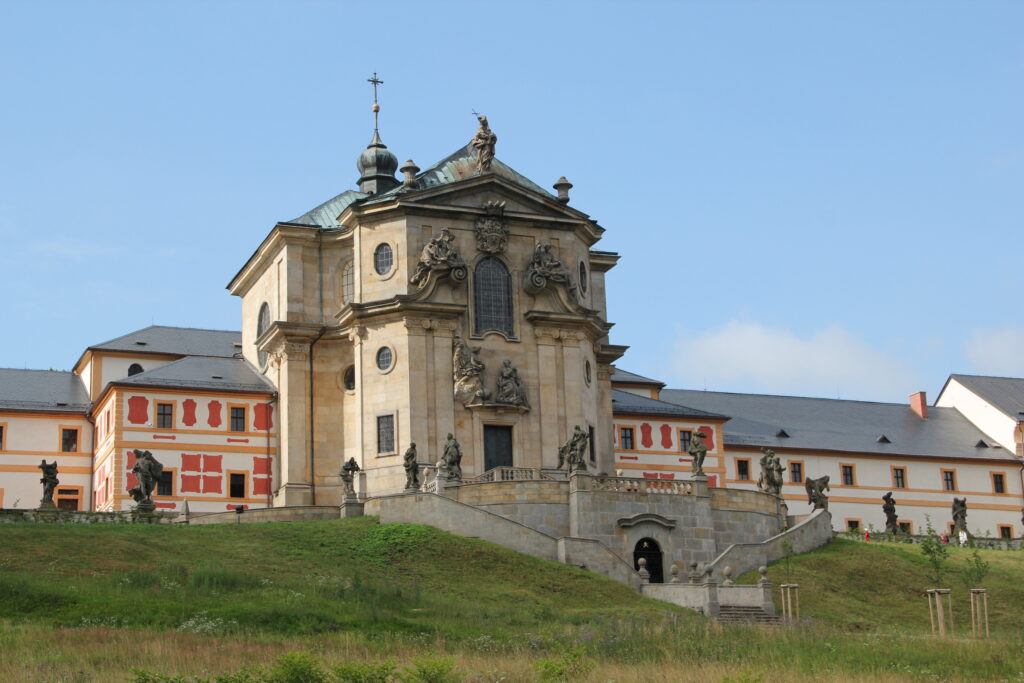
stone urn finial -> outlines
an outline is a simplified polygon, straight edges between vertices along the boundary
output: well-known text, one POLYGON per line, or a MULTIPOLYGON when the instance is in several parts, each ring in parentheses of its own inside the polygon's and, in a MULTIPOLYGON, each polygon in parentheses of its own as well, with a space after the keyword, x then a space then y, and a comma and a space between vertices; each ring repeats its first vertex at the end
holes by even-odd
POLYGON ((568 192, 573 186, 566 178, 565 176, 561 176, 553 186, 553 187, 558 193, 557 200, 562 203, 568 203, 570 199, 568 192))
POLYGON ((646 567, 647 563, 646 559, 642 557, 638 559, 638 573, 643 584, 649 584, 650 574, 646 567))
POLYGON ((734 585, 734 581, 732 580, 733 568, 730 566, 726 566, 723 570, 723 578, 724 576, 723 586, 730 586, 734 585))

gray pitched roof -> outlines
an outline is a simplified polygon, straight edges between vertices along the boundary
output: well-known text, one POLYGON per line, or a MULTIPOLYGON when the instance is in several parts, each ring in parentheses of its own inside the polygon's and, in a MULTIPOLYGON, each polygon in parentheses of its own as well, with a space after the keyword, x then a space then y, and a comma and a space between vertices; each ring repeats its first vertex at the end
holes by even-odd
POLYGON ((612 389, 612 409, 614 414, 662 415, 674 417, 711 418, 724 418, 725 416, 676 404, 653 399, 617 389, 612 389))
POLYGON ((117 385, 157 386, 206 389, 230 391, 275 392, 274 386, 243 358, 227 358, 191 356, 167 364, 154 369, 112 382, 117 385))
POLYGON ((86 389, 79 376, 67 371, 7 369, 0 369, 0 409, 23 410, 64 411, 71 413, 83 413, 88 409, 90 401, 86 389))
POLYGON ((648 384, 653 386, 664 387, 666 383, 642 376, 617 368, 611 378, 612 383, 648 384))
POLYGON ((998 409, 1015 420, 1024 420, 1024 378, 1015 378, 952 374, 949 379, 954 379, 998 409))
POLYGON ((666 389, 660 393, 662 400, 723 413, 733 418, 723 426, 726 444, 900 455, 967 458, 1014 459, 1012 455, 991 443, 985 435, 953 408, 929 407, 927 419, 921 419, 905 404, 880 403, 832 399, 666 389), (989 444, 987 448, 977 446, 979 441, 989 444), (878 441, 884 435, 889 443, 878 441))
POLYGON ((324 228, 340 228, 336 219, 349 205, 358 200, 372 195, 351 190, 345 190, 344 192, 321 204, 300 216, 288 222, 294 224, 317 226, 324 228))
POLYGON ((237 331, 228 331, 162 326, 154 325, 90 347, 91 350, 108 350, 185 355, 231 357, 240 352, 241 333, 237 331))

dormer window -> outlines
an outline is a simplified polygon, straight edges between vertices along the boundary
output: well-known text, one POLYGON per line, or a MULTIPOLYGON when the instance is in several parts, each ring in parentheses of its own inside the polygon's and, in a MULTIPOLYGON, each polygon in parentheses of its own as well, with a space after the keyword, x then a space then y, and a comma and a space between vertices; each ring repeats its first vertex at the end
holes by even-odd
POLYGON ((144 372, 143 368, 140 364, 136 363, 132 363, 128 369, 128 376, 133 376, 144 372))

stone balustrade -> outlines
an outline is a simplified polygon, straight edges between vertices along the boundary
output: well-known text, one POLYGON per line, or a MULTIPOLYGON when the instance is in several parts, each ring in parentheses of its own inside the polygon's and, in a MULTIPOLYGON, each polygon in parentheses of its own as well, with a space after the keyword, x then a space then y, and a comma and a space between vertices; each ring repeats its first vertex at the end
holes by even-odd
POLYGON ((554 477, 546 474, 537 468, 507 467, 498 467, 487 471, 480 475, 470 479, 465 479, 466 483, 482 483, 506 481, 531 481, 542 480, 555 481, 554 477))
POLYGON ((604 491, 649 494, 682 495, 688 495, 693 493, 693 486, 691 481, 617 477, 597 476, 591 478, 590 491, 604 491))

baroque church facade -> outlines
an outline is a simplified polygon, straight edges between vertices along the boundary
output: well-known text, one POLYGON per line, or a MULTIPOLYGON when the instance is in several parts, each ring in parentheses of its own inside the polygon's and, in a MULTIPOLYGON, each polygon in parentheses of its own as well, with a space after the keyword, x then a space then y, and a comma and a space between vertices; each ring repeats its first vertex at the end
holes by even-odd
POLYGON ((277 223, 227 287, 242 300, 242 352, 277 388, 280 409, 279 462, 281 480, 274 505, 339 504, 339 464, 354 458, 362 469, 368 494, 400 491, 406 482, 402 454, 413 443, 420 462, 436 463, 449 433, 463 446, 463 476, 471 477, 498 466, 556 468, 559 448, 579 426, 589 437, 589 465, 597 470, 612 470, 612 364, 625 350, 609 341, 604 278, 619 256, 594 249, 604 230, 585 214, 567 205, 569 184, 562 179, 554 196, 494 158, 495 137, 483 116, 474 141, 422 172, 410 160, 402 166, 403 181, 395 179, 399 163, 375 131, 371 145, 359 156, 359 191, 346 191, 293 220, 277 223))

